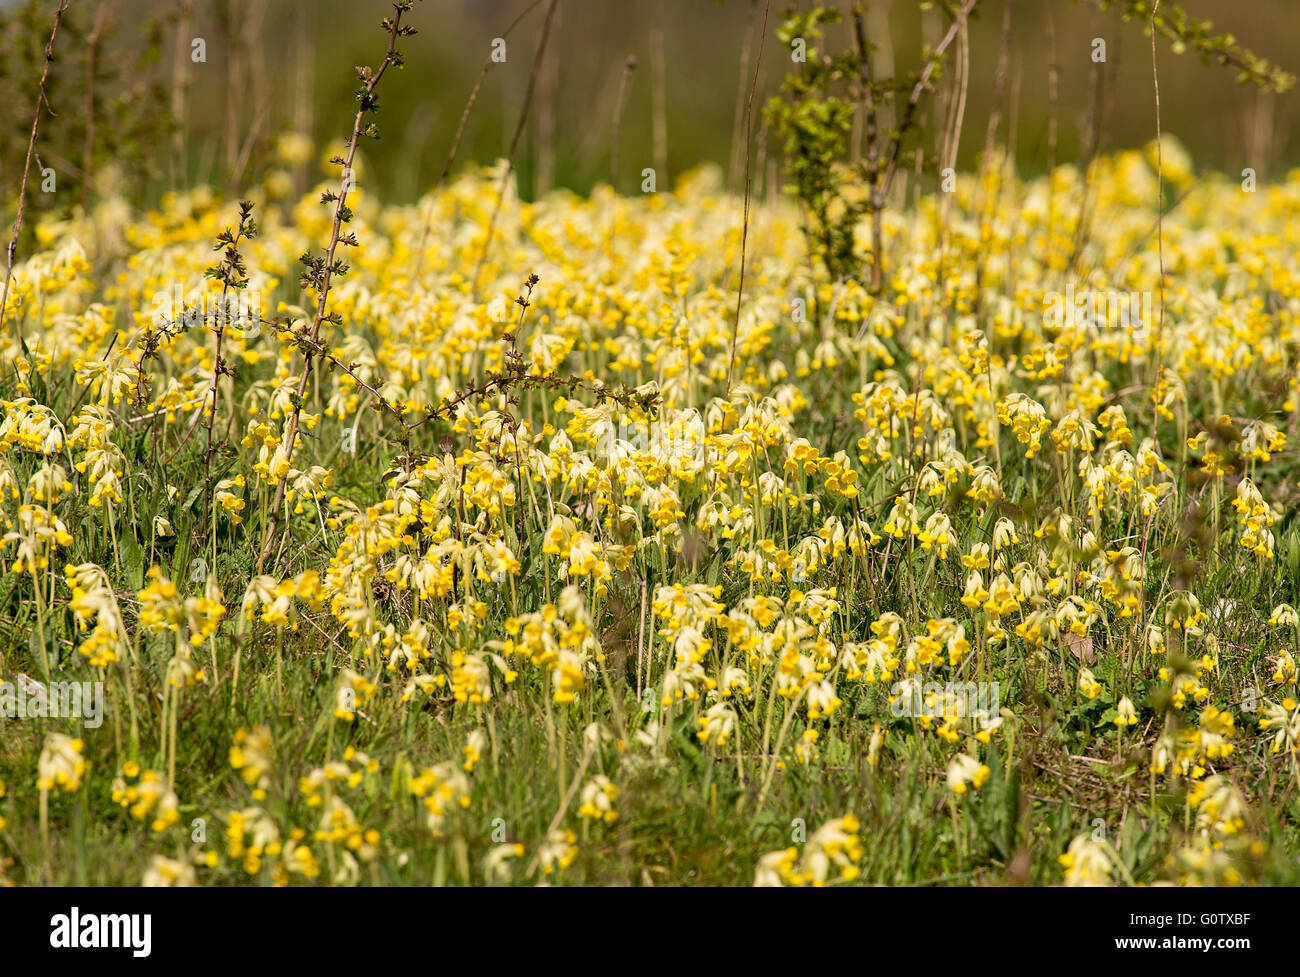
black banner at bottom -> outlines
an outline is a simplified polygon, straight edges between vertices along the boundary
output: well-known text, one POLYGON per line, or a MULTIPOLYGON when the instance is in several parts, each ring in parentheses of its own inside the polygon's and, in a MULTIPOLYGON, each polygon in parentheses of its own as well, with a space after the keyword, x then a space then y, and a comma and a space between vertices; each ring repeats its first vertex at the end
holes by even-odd
MULTIPOLYGON (((620 898, 633 913, 659 908, 679 919, 696 919, 713 932, 753 933, 758 919, 779 927, 772 912, 810 912, 790 918, 829 937, 846 930, 912 948, 933 947, 936 966, 964 960, 1094 959, 1097 955, 1183 961, 1193 956, 1229 965, 1246 955, 1282 953, 1289 936, 1287 907, 1265 889, 1188 889, 1184 888, 988 889, 857 888, 837 893, 776 897, 692 889, 673 894, 600 892, 600 903, 590 903, 591 890, 556 888, 529 896, 472 890, 340 889, 251 889, 37 888, 0 890, 0 932, 6 969, 27 960, 70 963, 109 962, 124 968, 201 960, 206 964, 337 964, 364 943, 376 940, 375 952, 392 941, 445 939, 487 951, 494 965, 505 961, 515 947, 529 961, 567 929, 562 941, 573 954, 601 953, 600 959, 622 960, 636 940, 622 920, 642 918, 652 933, 663 926, 648 917, 618 913, 620 898)), ((743 952, 743 939, 728 942, 728 953, 743 952)), ((833 940, 816 951, 834 956, 833 940)))

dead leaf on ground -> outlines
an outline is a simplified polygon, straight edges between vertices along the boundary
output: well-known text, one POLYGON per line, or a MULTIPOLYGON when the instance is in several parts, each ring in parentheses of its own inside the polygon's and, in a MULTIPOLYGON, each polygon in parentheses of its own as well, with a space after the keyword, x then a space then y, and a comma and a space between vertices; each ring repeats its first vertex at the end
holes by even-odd
POLYGON ((1097 662, 1099 656, 1094 652, 1091 634, 1086 634, 1081 636, 1072 631, 1066 631, 1063 636, 1067 647, 1073 655, 1085 665, 1089 666, 1097 662))

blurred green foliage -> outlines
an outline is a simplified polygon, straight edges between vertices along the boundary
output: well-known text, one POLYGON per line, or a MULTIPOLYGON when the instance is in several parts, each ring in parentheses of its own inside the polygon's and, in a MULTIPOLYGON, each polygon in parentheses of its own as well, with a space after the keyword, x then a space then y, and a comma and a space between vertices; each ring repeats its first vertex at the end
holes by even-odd
MULTIPOLYGON (((97 171, 110 163, 144 201, 156 204, 166 190, 207 181, 236 194, 261 172, 280 132, 306 130, 321 148, 350 130, 354 66, 374 59, 366 43, 390 6, 383 0, 79 0, 71 6, 52 75, 50 106, 56 114, 42 126, 42 163, 57 170, 60 189, 82 184, 89 36, 106 10, 93 70, 97 126, 91 158, 97 171), (191 43, 202 38, 207 60, 191 61, 191 43)), ((553 185, 584 193, 609 180, 617 95, 627 60, 634 56, 618 133, 616 188, 635 193, 646 166, 662 166, 659 188, 700 162, 717 162, 737 191, 737 105, 749 87, 763 0, 563 0, 516 161, 520 190, 527 199, 553 185)), ((528 0, 436 0, 419 8, 405 67, 385 94, 379 118, 384 138, 367 147, 368 176, 388 200, 413 200, 437 182, 468 98, 497 38, 519 17, 507 40, 507 60, 491 64, 466 125, 456 164, 489 163, 506 153, 523 98, 546 5, 528 0)), ((1235 171, 1249 164, 1263 175, 1300 160, 1296 93, 1264 94, 1236 86, 1215 60, 1277 80, 1273 60, 1286 66, 1300 39, 1300 5, 1291 0, 1197 0, 1180 20, 1165 3, 1160 24, 1163 127, 1182 139, 1200 165, 1235 171)), ((1007 112, 1014 106, 1017 160, 1024 173, 1040 171, 1046 162, 1048 19, 1052 19, 1060 90, 1058 160, 1071 163, 1081 154, 1094 98, 1103 102, 1107 124, 1102 148, 1144 143, 1153 133, 1149 51, 1141 23, 1123 23, 1117 11, 1139 20, 1150 0, 1039 4, 1019 0, 1014 9, 1007 112), (1089 58, 1094 36, 1108 40, 1108 63, 1099 65, 1089 58)), ((0 184, 12 198, 25 153, 39 67, 55 0, 23 0, 0 7, 0 93, 9 109, 0 140, 0 184)), ((870 3, 866 24, 883 78, 915 73, 944 20, 936 5, 903 0, 870 3)), ((985 0, 971 24, 972 71, 967 120, 988 118, 1004 0, 985 0)), ((799 66, 777 35, 774 15, 766 37, 756 103, 763 104, 799 66)), ((756 119, 756 192, 767 193, 779 144, 756 119)), ((826 50, 851 49, 850 25, 827 25, 826 50)), ((958 165, 970 166, 982 141, 967 137, 960 146, 958 165)), ((81 192, 57 195, 60 206, 79 203, 81 192)), ((298 180, 316 178, 315 159, 298 180)))

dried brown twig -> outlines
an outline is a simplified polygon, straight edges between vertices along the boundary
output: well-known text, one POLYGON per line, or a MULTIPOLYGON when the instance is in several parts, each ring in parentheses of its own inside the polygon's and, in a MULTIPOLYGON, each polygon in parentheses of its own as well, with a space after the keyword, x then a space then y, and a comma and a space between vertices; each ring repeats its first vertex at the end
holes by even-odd
MULTIPOLYGON (((304 283, 316 288, 319 296, 310 334, 311 342, 317 343, 321 326, 326 320, 337 321, 337 315, 326 314, 330 287, 334 274, 346 274, 347 264, 335 258, 339 243, 356 246, 355 234, 342 235, 342 225, 351 220, 351 212, 346 205, 359 140, 363 134, 373 138, 377 134, 374 124, 365 125, 365 116, 377 109, 375 91, 390 66, 402 66, 402 59, 396 48, 397 38, 415 34, 415 28, 401 25, 402 15, 412 9, 412 0, 398 0, 393 4, 396 16, 384 19, 381 25, 388 33, 387 50, 378 70, 359 66, 356 71, 364 86, 358 93, 358 104, 346 157, 335 157, 332 161, 343 165, 343 178, 338 195, 326 193, 322 201, 335 203, 330 240, 323 257, 303 256, 308 269, 303 277, 304 283)), ((284 460, 291 465, 295 449, 303 400, 314 363, 314 352, 305 348, 304 364, 298 378, 284 443, 284 460)), ((266 560, 274 546, 280 507, 285 499, 286 483, 282 477, 277 484, 273 503, 268 514, 258 566, 266 560)))
MULTIPOLYGON (((46 86, 50 65, 54 58, 53 47, 63 15, 67 11, 69 0, 60 0, 54 16, 54 25, 45 49, 45 61, 40 81, 20 190, 16 217, 10 242, 6 250, 7 266, 3 290, 0 294, 0 323, 2 323, 7 306, 7 301, 11 283, 14 263, 24 215, 25 199, 30 170, 37 142, 42 105, 50 109, 46 96, 46 86)), ((23 336, 15 319, 15 336, 21 348, 23 336)))

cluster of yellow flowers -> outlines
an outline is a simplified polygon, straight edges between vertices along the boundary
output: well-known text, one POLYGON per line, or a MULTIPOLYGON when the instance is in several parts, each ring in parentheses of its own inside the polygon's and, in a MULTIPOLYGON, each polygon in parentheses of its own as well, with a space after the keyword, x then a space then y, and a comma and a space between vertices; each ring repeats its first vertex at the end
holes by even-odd
MULTIPOLYGON (((679 719, 712 757, 758 750, 762 793, 791 759, 809 765, 854 725, 867 731, 873 766, 888 766, 888 743, 922 740, 935 782, 965 805, 989 782, 996 735, 1039 722, 1014 699, 968 702, 960 683, 1043 684, 1094 718, 1091 727, 1143 750, 1152 778, 1190 778, 1197 830, 1179 870, 1195 878, 1242 876, 1222 839, 1247 832, 1250 805, 1229 779, 1242 735, 1240 688, 1223 677, 1245 650, 1229 641, 1225 618, 1268 609, 1200 599, 1195 578, 1168 570, 1165 548, 1196 513, 1209 532, 1198 558, 1267 577, 1284 513, 1275 469, 1298 411, 1300 274, 1289 216, 1300 203, 1300 174, 1250 195, 1224 179, 1185 180, 1178 210, 1164 217, 1164 289, 1147 243, 1154 192, 1147 157, 1134 151, 1023 183, 996 167, 958 182, 948 229, 936 200, 883 220, 891 272, 880 295, 855 281, 831 282, 807 266, 796 213, 758 207, 748 235, 752 272, 737 316, 741 215, 708 168, 683 177, 673 193, 506 200, 487 247, 501 168, 471 172, 413 206, 383 207, 361 188, 349 195, 359 246, 328 293, 327 352, 301 395, 302 337, 320 297, 291 287, 297 260, 329 231, 313 193, 289 202, 278 185, 255 191, 260 235, 244 242, 251 314, 226 325, 219 348, 196 309, 224 291, 203 272, 233 208, 203 189, 178 195, 120 227, 120 202, 38 229, 41 251, 18 263, 0 342, 12 399, 0 401, 0 525, 6 565, 40 610, 66 605, 77 626, 78 669, 105 678, 141 667, 142 636, 173 642, 165 677, 178 691, 241 669, 235 648, 321 639, 339 647, 330 721, 401 729, 450 703, 470 726, 463 753, 403 774, 435 837, 471 802, 501 708, 599 725, 583 742, 605 772, 583 780, 573 809, 583 829, 627 817, 618 771, 663 755, 679 719), (1044 311, 1068 281, 1097 293, 1163 292, 1159 323, 1044 311), (177 453, 206 429, 221 442, 220 467, 197 485, 146 459, 177 453), (542 281, 518 314, 509 303, 527 271, 542 281), (141 567, 133 587, 121 553, 128 538, 141 567), (518 368, 534 383, 479 386, 518 368), (1089 227, 1073 208, 1087 181, 1089 227), (268 524, 283 536, 259 559, 268 524), (132 523, 146 493, 158 510, 132 523), (284 512, 267 511, 282 482, 284 512)), ((362 753, 275 758, 276 731, 262 725, 236 732, 229 758, 251 801, 225 816, 227 856, 253 875, 350 878, 384 848, 349 803, 379 763, 362 753), (318 819, 313 827, 278 822, 261 803, 293 782, 318 819)), ((859 822, 849 814, 758 863, 759 884, 821 884, 857 876, 859 822)), ((1292 650, 1298 615, 1286 604, 1270 614, 1278 702, 1261 693, 1258 725, 1295 770, 1300 734, 1292 650)), ((130 760, 114 784, 114 800, 160 833, 177 820, 174 778, 130 760)), ((39 759, 40 789, 78 790, 86 773, 82 742, 51 732, 39 759)), ((1061 859, 1069 881, 1111 881, 1115 853, 1081 836, 1061 859)), ((577 837, 559 821, 537 843, 535 865, 550 874, 574 863, 577 837)), ((524 849, 512 841, 491 850, 488 875, 504 879, 524 849)), ((163 859, 149 869, 153 882, 191 878, 191 865, 163 859)))
POLYGON ((863 857, 864 849, 859 834, 861 827, 857 818, 851 813, 825 823, 809 837, 802 851, 795 847, 769 853, 760 859, 757 867, 754 884, 761 887, 784 886, 823 886, 837 882, 851 882, 859 876, 860 870, 856 863, 863 857))

